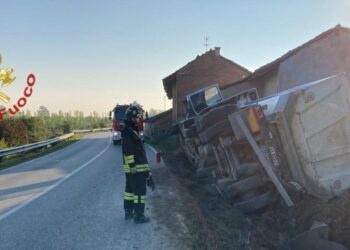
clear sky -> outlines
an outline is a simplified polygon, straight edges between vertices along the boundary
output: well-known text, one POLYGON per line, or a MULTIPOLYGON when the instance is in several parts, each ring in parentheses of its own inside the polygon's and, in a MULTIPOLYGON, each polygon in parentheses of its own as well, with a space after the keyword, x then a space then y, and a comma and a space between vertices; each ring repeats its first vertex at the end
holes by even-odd
MULTIPOLYGON (((72 0, 48 1, 10 1, 0 0, 0 52, 3 58, 2 68, 12 66, 17 79, 11 86, 0 88, 4 92, 12 97, 11 104, 20 98, 25 85, 25 80, 28 73, 35 73, 37 80, 33 94, 29 99, 25 109, 37 110, 40 105, 45 105, 51 112, 77 110, 82 110, 88 115, 90 111, 107 112, 117 103, 129 103, 135 100, 144 105, 145 109, 164 109, 165 94, 161 80, 204 52, 204 37, 208 35, 211 48, 219 45, 223 56, 253 71, 337 24, 350 27, 350 0, 296 0, 292 1, 232 0, 223 1, 155 0, 76 1, 72 0)), ((170 108, 170 102, 166 102, 166 108, 170 108)))

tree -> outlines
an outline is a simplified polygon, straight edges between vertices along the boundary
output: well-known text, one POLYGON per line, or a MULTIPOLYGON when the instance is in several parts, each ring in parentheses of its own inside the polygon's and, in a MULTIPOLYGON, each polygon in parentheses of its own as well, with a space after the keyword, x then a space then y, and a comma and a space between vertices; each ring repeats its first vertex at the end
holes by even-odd
POLYGON ((71 127, 69 122, 68 121, 64 121, 62 128, 63 129, 63 133, 66 134, 71 132, 71 127))
POLYGON ((49 112, 48 108, 42 105, 42 107, 41 105, 37 111, 37 116, 40 117, 45 118, 50 116, 50 112, 49 112))
POLYGON ((0 141, 0 150, 5 149, 8 147, 8 146, 4 138, 1 138, 0 141))
POLYGON ((35 142, 44 140, 48 138, 49 137, 49 133, 48 129, 45 125, 43 120, 41 118, 35 117, 30 117, 28 118, 22 119, 27 128, 29 137, 29 142, 35 142))
POLYGON ((29 137, 27 128, 22 119, 7 119, 3 121, 2 120, 0 129, 1 131, 1 136, 6 142, 10 147, 12 147, 29 143, 29 137))

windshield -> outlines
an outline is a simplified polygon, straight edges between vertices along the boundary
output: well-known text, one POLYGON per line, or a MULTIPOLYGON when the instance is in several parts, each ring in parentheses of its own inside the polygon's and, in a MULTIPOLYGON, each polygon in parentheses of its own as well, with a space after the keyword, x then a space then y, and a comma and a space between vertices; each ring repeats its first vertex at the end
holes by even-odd
POLYGON ((126 108, 119 108, 115 110, 114 115, 114 119, 117 120, 121 121, 125 119, 125 114, 126 108))
POLYGON ((193 107, 196 113, 198 113, 205 108, 213 106, 218 103, 222 101, 222 98, 216 86, 214 86, 201 91, 196 93, 190 96, 190 99, 193 107))
POLYGON ((218 92, 218 89, 216 87, 212 87, 212 88, 206 90, 205 93, 205 99, 208 106, 213 106, 221 101, 221 97, 218 92))

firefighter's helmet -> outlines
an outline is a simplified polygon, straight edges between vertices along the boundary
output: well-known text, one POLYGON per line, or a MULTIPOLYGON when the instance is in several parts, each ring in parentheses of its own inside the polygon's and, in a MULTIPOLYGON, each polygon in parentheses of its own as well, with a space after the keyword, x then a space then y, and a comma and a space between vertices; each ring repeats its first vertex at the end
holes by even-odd
POLYGON ((132 105, 128 107, 125 113, 125 119, 127 120, 131 120, 133 118, 141 118, 142 116, 140 109, 140 108, 134 105, 132 105))

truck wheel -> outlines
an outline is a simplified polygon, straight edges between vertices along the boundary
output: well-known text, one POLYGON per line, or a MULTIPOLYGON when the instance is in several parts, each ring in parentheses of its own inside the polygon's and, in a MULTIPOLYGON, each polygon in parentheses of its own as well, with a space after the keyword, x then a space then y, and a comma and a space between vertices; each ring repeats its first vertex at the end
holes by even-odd
POLYGON ((198 131, 202 131, 216 123, 217 122, 226 119, 228 115, 233 113, 239 110, 238 106, 234 104, 228 104, 223 106, 211 109, 211 110, 196 120, 195 124, 197 128, 198 131))
POLYGON ((261 194, 250 199, 235 203, 234 207, 239 209, 241 212, 246 213, 251 213, 259 210, 273 203, 276 199, 276 194, 274 191, 270 190, 261 194))
POLYGON ((249 200, 261 194, 262 192, 260 190, 255 189, 248 191, 249 192, 243 194, 239 196, 234 199, 233 200, 234 204, 236 202, 240 202, 244 201, 249 200))
POLYGON ((211 144, 206 144, 204 145, 203 146, 203 152, 206 156, 213 155, 214 153, 213 149, 213 145, 211 144))
POLYGON ((214 165, 210 165, 212 166, 209 166, 197 169, 196 172, 196 174, 197 178, 202 179, 203 179, 207 178, 212 177, 212 171, 217 167, 214 165))
POLYGON ((251 162, 249 163, 245 163, 241 164, 239 168, 237 170, 237 174, 240 178, 242 177, 246 177, 251 176, 255 174, 259 171, 260 165, 258 162, 251 162))
POLYGON ((199 154, 203 157, 215 157, 213 147, 215 147, 211 144, 203 144, 205 145, 200 145, 198 148, 199 154))
POLYGON ((228 177, 226 178, 224 178, 217 181, 217 186, 221 193, 224 194, 225 189, 230 185, 234 183, 234 180, 232 178, 228 177))
POLYGON ((205 161, 203 165, 204 166, 209 166, 217 163, 217 161, 215 157, 213 156, 211 157, 207 157, 206 156, 205 161))
POLYGON ((206 144, 208 143, 217 141, 219 137, 227 136, 233 134, 229 121, 226 119, 216 123, 199 134, 199 137, 202 144, 206 144))
POLYGON ((187 158, 190 162, 192 167, 197 167, 196 164, 198 160, 198 156, 195 151, 195 146, 193 141, 185 138, 183 136, 179 135, 179 138, 180 144, 183 150, 184 151, 187 158))
POLYGON ((239 195, 243 195, 251 190, 256 189, 265 185, 265 181, 263 181, 261 176, 259 175, 255 175, 238 181, 228 186, 225 190, 225 195, 229 198, 233 198, 239 195))

